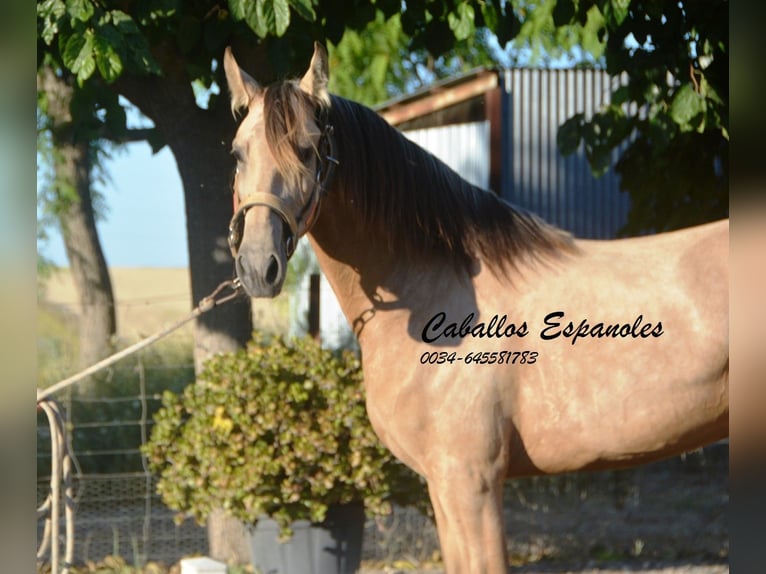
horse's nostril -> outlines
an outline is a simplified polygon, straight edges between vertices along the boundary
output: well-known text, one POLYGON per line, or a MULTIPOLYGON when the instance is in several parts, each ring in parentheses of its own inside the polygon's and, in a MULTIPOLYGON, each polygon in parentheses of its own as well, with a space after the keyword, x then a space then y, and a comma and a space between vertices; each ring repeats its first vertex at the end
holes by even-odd
POLYGON ((279 264, 275 256, 273 254, 269 260, 269 264, 266 273, 265 277, 266 283, 270 285, 274 284, 277 278, 279 270, 279 264))

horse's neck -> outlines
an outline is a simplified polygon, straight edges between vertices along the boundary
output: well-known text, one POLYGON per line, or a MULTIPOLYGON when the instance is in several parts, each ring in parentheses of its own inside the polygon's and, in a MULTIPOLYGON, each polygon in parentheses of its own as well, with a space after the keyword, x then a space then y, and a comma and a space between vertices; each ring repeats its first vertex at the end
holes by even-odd
MULTIPOLYGON (((354 250, 349 247, 356 245, 364 245, 364 240, 347 233, 342 240, 337 231, 347 226, 327 225, 326 231, 319 222, 309 238, 321 269, 335 293, 342 311, 356 335, 360 337, 366 316, 373 314, 377 304, 392 297, 390 293, 382 292, 379 286, 380 278, 385 275, 385 262, 381 261, 379 267, 374 267, 374 254, 364 258, 361 249, 354 250)), ((322 218, 326 220, 326 212, 322 218)))
POLYGON ((360 218, 345 206, 331 200, 323 206, 317 223, 309 237, 319 264, 335 293, 342 311, 361 343, 363 337, 368 335, 371 329, 365 329, 373 319, 380 319, 382 315, 404 317, 433 295, 433 286, 437 280, 444 284, 444 271, 428 265, 404 268, 401 259, 387 250, 385 238, 371 238, 368 231, 359 224, 360 218), (404 313, 380 313, 399 310, 404 313))

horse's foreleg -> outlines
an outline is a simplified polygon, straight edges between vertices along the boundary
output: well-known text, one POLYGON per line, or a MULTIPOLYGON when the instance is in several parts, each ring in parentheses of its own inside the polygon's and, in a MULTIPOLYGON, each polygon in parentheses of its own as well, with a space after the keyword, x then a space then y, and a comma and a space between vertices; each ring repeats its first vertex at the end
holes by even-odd
POLYGON ((507 574, 507 562, 502 512, 502 480, 488 481, 467 471, 457 471, 437 477, 428 477, 429 491, 435 513, 441 548, 447 574, 507 574))

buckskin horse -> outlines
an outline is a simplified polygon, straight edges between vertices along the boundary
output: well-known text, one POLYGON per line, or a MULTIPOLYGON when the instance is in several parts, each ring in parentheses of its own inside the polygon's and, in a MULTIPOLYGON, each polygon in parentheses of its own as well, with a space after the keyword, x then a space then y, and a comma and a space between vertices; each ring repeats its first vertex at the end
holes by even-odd
POLYGON ((234 113, 247 110, 231 146, 237 164, 234 185, 235 212, 228 237, 241 284, 251 297, 275 297, 281 290, 288 261, 300 236, 306 234, 358 340, 362 355, 369 418, 380 439, 393 453, 427 480, 447 573, 506 573, 507 559, 502 514, 502 484, 505 478, 630 466, 678 454, 728 436, 728 220, 646 237, 607 241, 583 241, 467 182, 366 107, 328 93, 328 64, 325 49, 318 43, 305 76, 264 87, 240 68, 228 48, 223 59, 234 113))

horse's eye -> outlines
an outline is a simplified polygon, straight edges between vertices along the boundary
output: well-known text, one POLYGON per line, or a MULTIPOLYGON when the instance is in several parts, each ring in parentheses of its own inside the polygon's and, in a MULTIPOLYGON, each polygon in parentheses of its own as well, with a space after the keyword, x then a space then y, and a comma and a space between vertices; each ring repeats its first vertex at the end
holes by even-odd
POLYGON ((314 152, 314 148, 310 146, 305 147, 301 147, 299 150, 299 157, 301 161, 305 163, 311 160, 314 152))
POLYGON ((244 162, 244 157, 242 153, 238 148, 235 148, 231 150, 231 154, 234 158, 238 164, 244 162))

